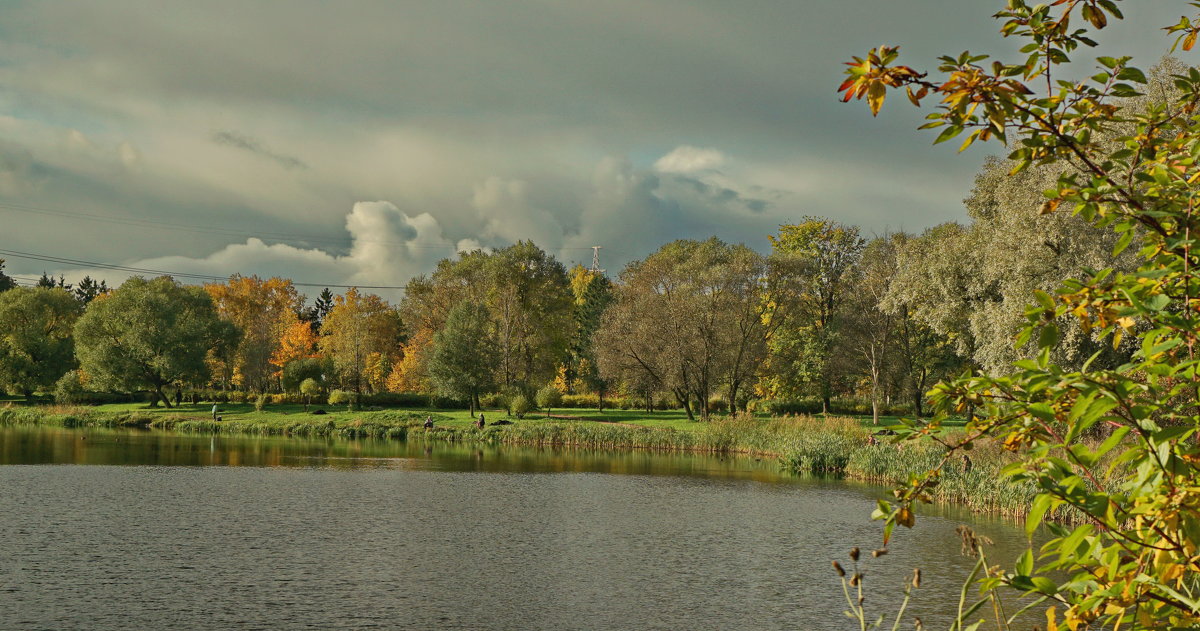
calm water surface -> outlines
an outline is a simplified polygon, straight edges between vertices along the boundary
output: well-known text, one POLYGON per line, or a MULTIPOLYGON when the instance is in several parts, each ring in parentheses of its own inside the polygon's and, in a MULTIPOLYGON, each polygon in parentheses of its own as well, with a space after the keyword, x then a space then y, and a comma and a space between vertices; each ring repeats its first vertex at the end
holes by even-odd
MULTIPOLYGON (((437 443, 182 435, 161 432, 0 427, 0 465, 0 481, 0 629, 847 629, 840 584, 828 563, 856 545, 869 549, 880 542, 880 526, 867 519, 880 488, 781 475, 775 464, 746 458, 515 448, 479 448, 437 443)), ((923 517, 914 531, 898 533, 890 554, 867 565, 868 603, 886 607, 913 566, 925 572, 914 612, 937 628, 972 562, 959 556, 955 527, 964 521, 998 541, 997 557, 1016 557, 1025 541, 1017 525, 944 511, 923 517)))

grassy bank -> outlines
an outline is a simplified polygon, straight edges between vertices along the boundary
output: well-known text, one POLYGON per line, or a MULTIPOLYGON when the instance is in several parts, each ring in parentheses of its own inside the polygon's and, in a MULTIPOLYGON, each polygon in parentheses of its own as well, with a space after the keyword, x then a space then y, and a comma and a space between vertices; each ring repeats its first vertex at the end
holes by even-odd
MULTIPOLYGON (((805 474, 832 474, 885 485, 903 484, 912 473, 929 470, 941 459, 935 445, 868 443, 871 429, 855 418, 790 417, 766 419, 749 416, 719 417, 708 423, 695 423, 660 412, 647 419, 626 411, 572 415, 572 419, 535 416, 478 429, 467 411, 402 409, 352 412, 340 409, 321 415, 305 413, 302 406, 273 406, 260 412, 247 404, 223 404, 219 423, 211 418, 211 405, 186 405, 177 409, 149 409, 139 404, 117 404, 93 407, 49 406, 0 406, 0 424, 39 424, 69 427, 142 427, 184 432, 357 438, 364 437, 565 446, 614 450, 645 449, 747 454, 778 459, 785 469, 805 474), (427 416, 435 418, 435 429, 429 431, 421 426, 427 416)), ((936 502, 966 505, 975 511, 1023 517, 1033 496, 1033 488, 1001 480, 998 470, 1010 461, 1002 450, 985 448, 972 453, 972 466, 968 472, 961 465, 948 468, 933 495, 936 502)), ((491 422, 503 418, 502 411, 484 411, 491 422)))

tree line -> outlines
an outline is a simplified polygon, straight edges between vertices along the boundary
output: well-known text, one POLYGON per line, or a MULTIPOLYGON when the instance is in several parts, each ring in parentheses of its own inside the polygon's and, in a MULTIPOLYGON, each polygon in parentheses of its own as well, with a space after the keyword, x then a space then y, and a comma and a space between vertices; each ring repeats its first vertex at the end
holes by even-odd
MULTIPOLYGON (((665 397, 692 417, 706 419, 715 409, 737 411, 766 400, 775 411, 832 410, 840 397, 868 399, 876 417, 887 408, 923 415, 925 392, 940 379, 970 370, 996 375, 1032 350, 1014 345, 1013 336, 1024 322, 1028 296, 1084 269, 1131 266, 1133 261, 1112 257, 1113 235, 1067 214, 1037 214, 1040 191, 1055 181, 1051 172, 1034 167, 1009 178, 1006 160, 988 161, 966 203, 970 222, 941 224, 918 235, 899 232, 867 238, 858 227, 815 216, 779 227, 766 252, 716 239, 675 241, 626 266, 614 279, 579 266, 568 268, 530 241, 493 251, 472 251, 441 261, 432 273, 414 278, 398 305, 354 288, 336 296, 326 288, 310 305, 289 279, 233 276, 226 282, 187 287, 169 278, 132 278, 113 290, 89 278, 74 287, 44 275, 37 288, 20 288, 0 270, 0 383, 11 392, 28 395, 71 379, 74 387, 103 391, 148 391, 168 406, 168 389, 205 387, 263 392, 297 392, 304 380, 356 393, 403 392, 437 393, 476 408, 489 392, 533 399, 547 387, 562 393, 642 401, 649 408, 665 397)), ((1099 352, 1099 362, 1116 366, 1128 352, 1097 341, 1076 322, 1064 317, 1055 359, 1068 368, 1099 352)))

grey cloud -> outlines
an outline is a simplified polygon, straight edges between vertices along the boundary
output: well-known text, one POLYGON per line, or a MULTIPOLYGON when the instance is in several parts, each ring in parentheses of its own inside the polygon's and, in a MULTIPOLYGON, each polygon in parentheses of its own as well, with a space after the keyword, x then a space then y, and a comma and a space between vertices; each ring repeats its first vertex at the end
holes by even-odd
MULTIPOLYGON (((565 3, 542 0, 359 3, 147 0, 113 0, 102 3, 0 3, 0 137, 21 139, 0 153, 0 178, 39 185, 5 189, 11 202, 83 212, 223 227, 237 237, 87 223, 87 230, 63 231, 61 221, 0 212, 7 240, 33 251, 70 252, 88 260, 127 261, 170 253, 200 260, 264 232, 325 236, 308 243, 335 258, 349 256, 354 245, 345 236, 346 209, 363 200, 389 200, 406 215, 376 214, 373 225, 403 241, 433 230, 417 217, 435 218, 443 242, 495 246, 530 237, 569 260, 600 243, 610 271, 674 238, 713 236, 762 248, 778 224, 816 213, 877 231, 888 227, 915 230, 963 216, 961 204, 985 151, 960 156, 915 130, 922 116, 900 100, 874 120, 861 104, 839 105, 834 92, 845 59, 881 43, 901 43, 906 60, 922 66, 940 53, 968 48, 1004 52, 1011 46, 997 35, 991 4, 948 0, 889 2, 882 0, 623 0, 565 3), (98 149, 87 156, 66 155, 61 138, 78 128, 98 149)), ((1139 3, 1132 23, 1107 28, 1102 39, 1152 62, 1170 42, 1154 28, 1177 19, 1180 3, 1139 3)), ((238 250, 239 265, 274 251, 265 246, 238 250)), ((402 269, 416 269, 429 261, 419 256, 402 269)))
POLYGON ((240 149, 268 158, 286 169, 307 169, 309 165, 297 158, 277 153, 269 149, 256 139, 233 131, 217 131, 212 134, 211 139, 215 143, 240 149))

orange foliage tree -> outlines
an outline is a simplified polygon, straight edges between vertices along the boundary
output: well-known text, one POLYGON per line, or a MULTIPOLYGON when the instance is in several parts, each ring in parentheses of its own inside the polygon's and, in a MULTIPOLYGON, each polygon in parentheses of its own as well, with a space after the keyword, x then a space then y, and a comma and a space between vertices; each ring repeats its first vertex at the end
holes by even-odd
POLYGON ((206 284, 205 288, 216 306, 221 317, 232 322, 244 332, 243 339, 228 359, 212 358, 209 364, 226 364, 213 367, 230 376, 233 384, 251 390, 263 391, 270 388, 278 374, 278 365, 273 361, 289 329, 299 321, 297 314, 304 301, 290 280, 278 278, 261 279, 256 276, 245 277, 235 274, 225 283, 206 284))

